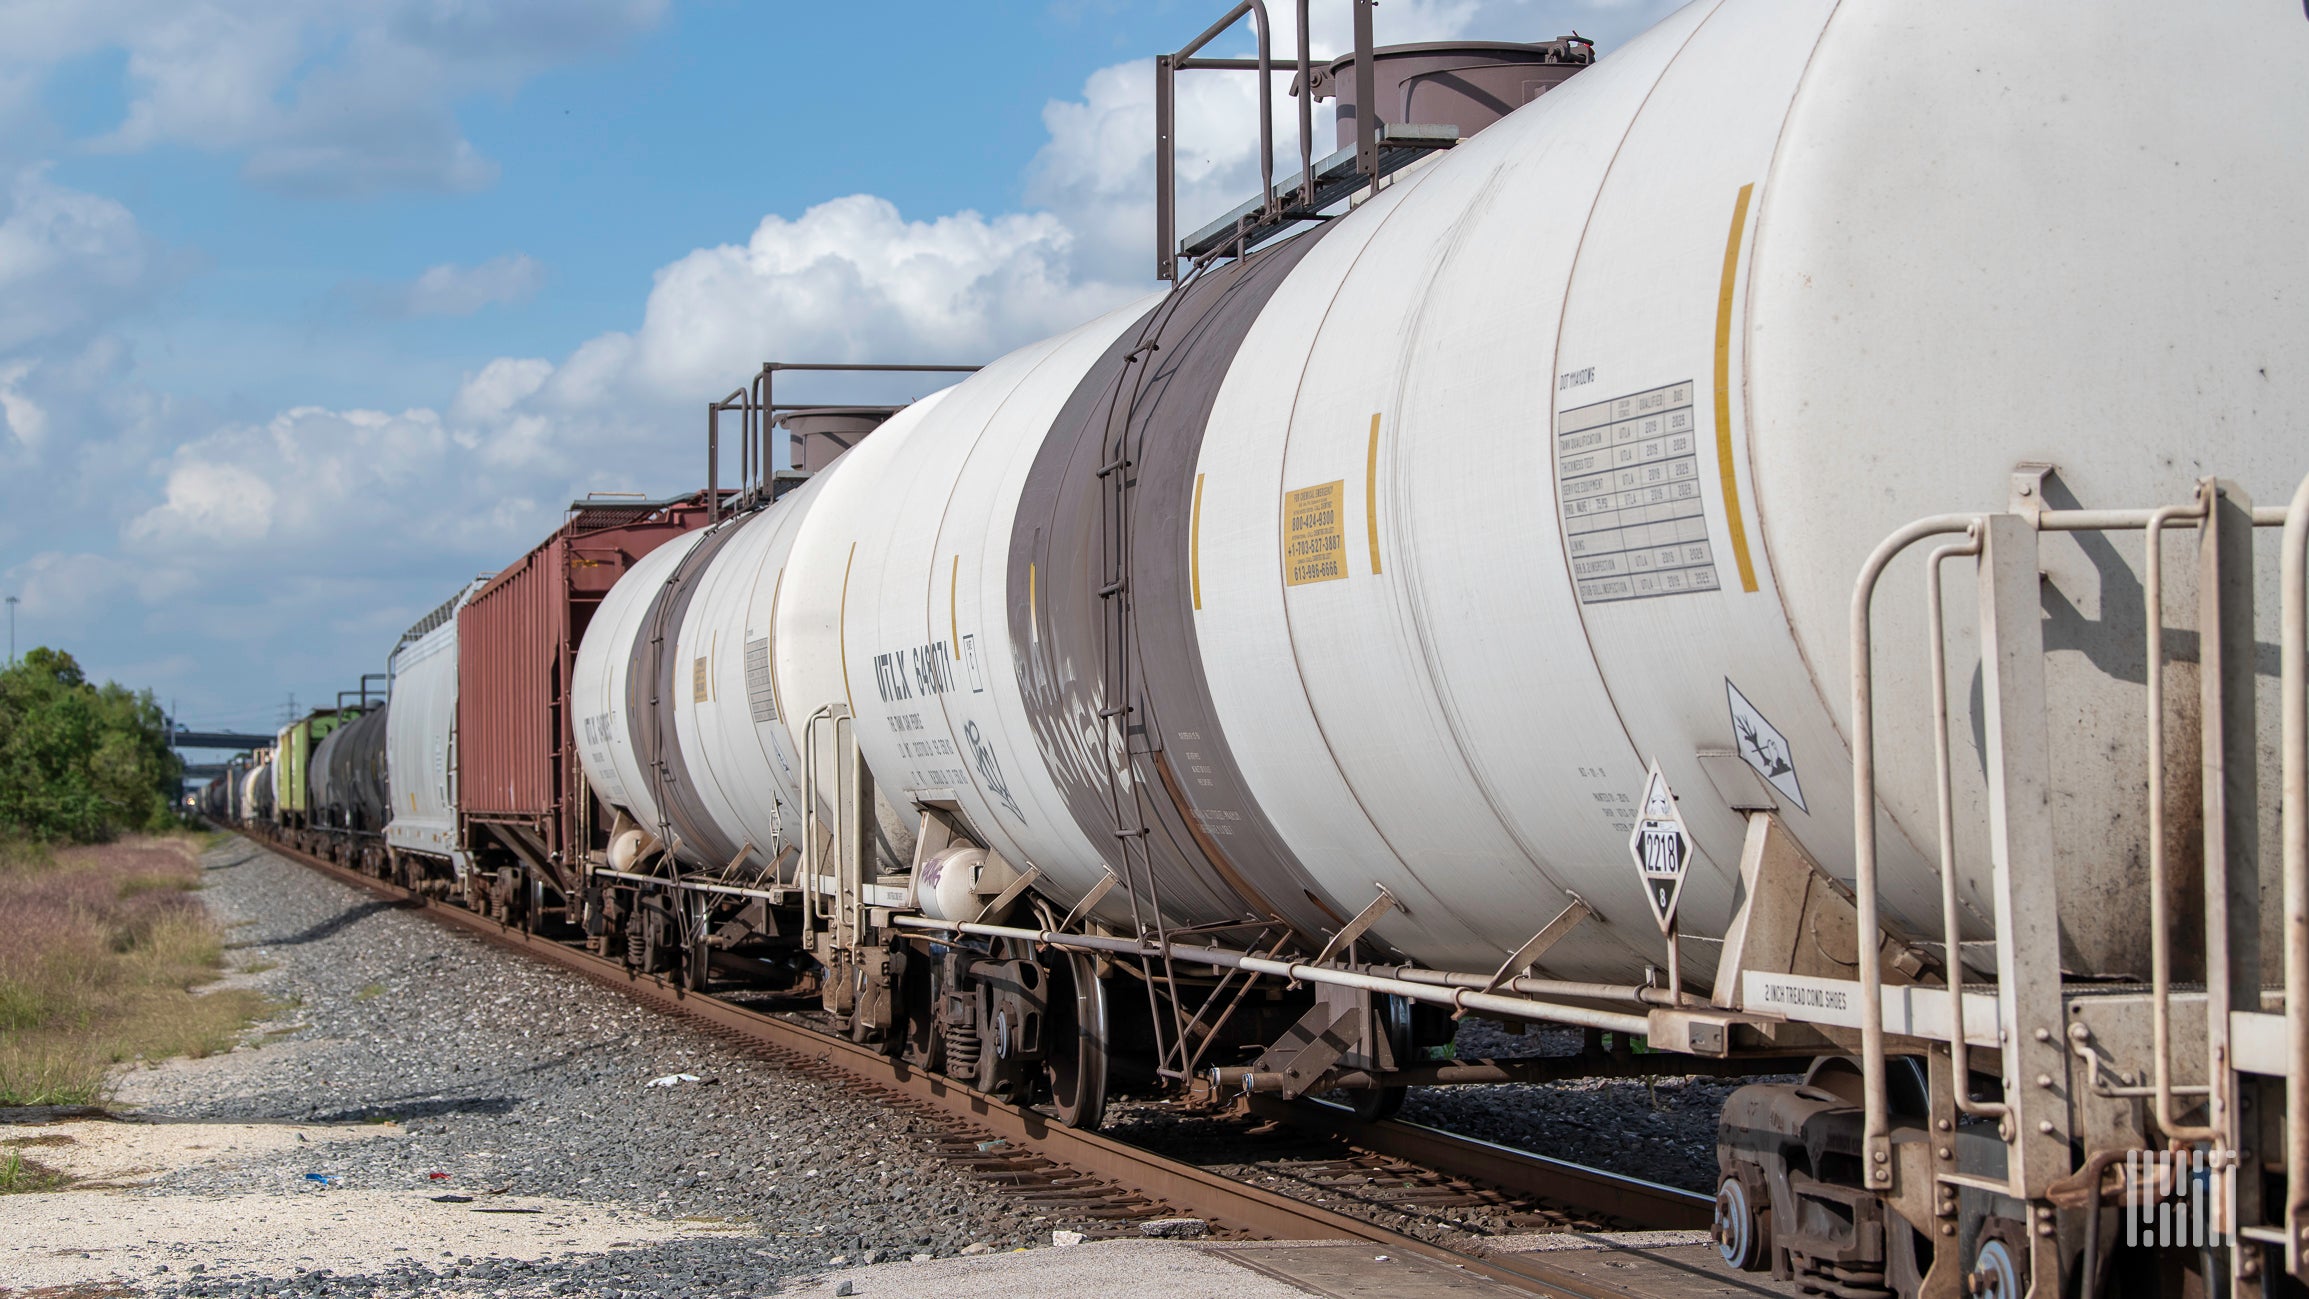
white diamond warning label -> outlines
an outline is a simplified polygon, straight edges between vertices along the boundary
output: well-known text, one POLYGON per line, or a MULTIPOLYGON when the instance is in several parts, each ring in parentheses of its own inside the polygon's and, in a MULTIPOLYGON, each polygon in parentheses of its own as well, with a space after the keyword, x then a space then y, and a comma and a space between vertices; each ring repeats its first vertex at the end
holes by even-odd
POLYGON ((1809 812, 1801 789, 1792 748, 1778 729, 1727 679, 1725 683, 1735 743, 1742 758, 1775 789, 1794 803, 1799 810, 1809 812))

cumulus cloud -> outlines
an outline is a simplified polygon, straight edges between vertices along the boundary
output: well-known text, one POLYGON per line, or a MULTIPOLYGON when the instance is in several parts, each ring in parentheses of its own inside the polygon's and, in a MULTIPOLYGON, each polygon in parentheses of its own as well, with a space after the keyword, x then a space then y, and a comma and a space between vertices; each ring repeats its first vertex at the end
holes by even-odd
POLYGON ((337 197, 393 190, 471 190, 493 182, 498 170, 464 135, 453 114, 457 100, 478 93, 507 93, 548 66, 608 50, 660 20, 666 0, 311 0, 89 0, 81 4, 0 6, 0 111, 8 108, 10 88, 36 83, 60 62, 111 50, 125 55, 127 102, 121 121, 96 144, 123 152, 170 144, 239 155, 248 180, 284 191, 337 197))
POLYGON ((696 250, 658 271, 631 357, 641 384, 662 392, 701 392, 767 358, 808 354, 813 359, 855 361, 903 358, 939 361, 987 359, 992 349, 1069 327, 1128 295, 1128 287, 1076 276, 1072 267, 1073 233, 1065 221, 1050 213, 1013 213, 989 219, 969 210, 928 220, 908 220, 887 199, 857 194, 814 206, 795 219, 765 217, 745 244, 696 250))

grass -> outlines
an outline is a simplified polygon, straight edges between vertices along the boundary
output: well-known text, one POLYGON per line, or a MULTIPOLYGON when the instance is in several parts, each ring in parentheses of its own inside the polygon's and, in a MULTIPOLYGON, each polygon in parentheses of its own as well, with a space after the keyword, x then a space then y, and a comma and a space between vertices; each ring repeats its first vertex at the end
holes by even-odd
POLYGON ((66 1184, 69 1180, 64 1174, 23 1156, 20 1151, 10 1150, 0 1156, 0 1195, 39 1192, 58 1189, 66 1184))
POLYGON ((365 985, 355 993, 355 1000, 365 1002, 376 998, 384 994, 387 990, 383 984, 372 982, 365 985))
POLYGON ((127 1061, 213 1053, 230 1047, 244 1027, 267 1008, 261 995, 241 990, 194 995, 222 971, 222 936, 192 893, 200 884, 200 836, 175 835, 53 850, 20 843, 0 843, 0 933, 10 936, 0 947, 0 1106, 100 1104, 110 1069, 127 1061))

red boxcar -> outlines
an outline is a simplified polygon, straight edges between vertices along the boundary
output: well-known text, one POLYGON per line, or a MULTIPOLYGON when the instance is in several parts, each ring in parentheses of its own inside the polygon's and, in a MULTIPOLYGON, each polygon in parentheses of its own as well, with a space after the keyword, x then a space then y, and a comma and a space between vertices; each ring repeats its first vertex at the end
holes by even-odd
POLYGON ((460 832, 473 862, 486 869, 524 863, 566 896, 594 833, 594 808, 576 755, 566 686, 579 641, 601 599, 633 563, 667 540, 708 523, 703 493, 671 501, 651 502, 593 499, 574 504, 568 521, 537 547, 492 579, 458 614, 459 680, 455 737, 460 832))

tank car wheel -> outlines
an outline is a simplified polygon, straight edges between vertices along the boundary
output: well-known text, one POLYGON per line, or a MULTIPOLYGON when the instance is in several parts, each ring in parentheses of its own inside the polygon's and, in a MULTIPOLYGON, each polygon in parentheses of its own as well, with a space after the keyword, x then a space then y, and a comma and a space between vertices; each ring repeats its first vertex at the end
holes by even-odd
POLYGON ((1967 1281, 1968 1293, 1984 1299, 2020 1299, 2024 1293, 2022 1254, 2018 1259, 2010 1245, 2002 1237, 1993 1237, 1983 1241, 1976 1252, 1974 1269, 1967 1281))
POLYGON ((1729 1266, 1744 1271, 1762 1271, 1770 1266, 1770 1230, 1768 1220, 1755 1210, 1747 1184, 1736 1173, 1723 1178, 1716 1195, 1712 1232, 1720 1255, 1729 1266))
MULTIPOLYGON (((1398 1067, 1405 1065, 1413 1044, 1413 1003, 1402 997, 1383 995, 1375 999, 1379 1031, 1385 1035, 1398 1067)), ((1366 1122, 1373 1122, 1392 1117, 1402 1109, 1407 1099, 1409 1088, 1401 1086, 1391 1086, 1352 1092, 1351 1108, 1356 1118, 1366 1122)))
POLYGON ((1064 953, 1064 959, 1052 967, 1045 1040, 1049 1045, 1043 1073, 1058 1117, 1071 1128, 1094 1130, 1100 1126, 1107 1097, 1107 1050, 1109 1027, 1104 984, 1097 977, 1097 960, 1084 953, 1064 953))

